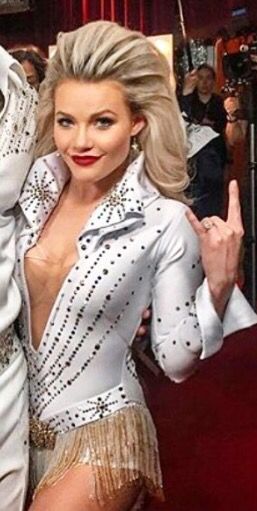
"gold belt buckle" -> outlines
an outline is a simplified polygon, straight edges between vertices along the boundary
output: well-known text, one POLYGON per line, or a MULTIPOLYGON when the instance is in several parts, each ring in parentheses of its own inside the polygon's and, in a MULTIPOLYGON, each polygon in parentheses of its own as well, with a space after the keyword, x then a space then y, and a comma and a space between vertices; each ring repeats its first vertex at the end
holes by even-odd
POLYGON ((30 440, 31 444, 40 449, 46 449, 53 450, 55 446, 56 440, 56 432, 53 430, 45 423, 36 418, 30 418, 30 440))

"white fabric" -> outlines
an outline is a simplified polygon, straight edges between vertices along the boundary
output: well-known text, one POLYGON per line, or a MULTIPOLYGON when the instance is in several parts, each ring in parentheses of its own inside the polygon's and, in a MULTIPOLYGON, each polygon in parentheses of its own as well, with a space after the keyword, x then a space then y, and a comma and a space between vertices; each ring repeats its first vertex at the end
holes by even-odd
POLYGON ((256 323, 256 314, 245 299, 237 286, 235 286, 226 308, 222 324, 223 334, 221 329, 220 341, 217 340, 217 331, 213 328, 215 311, 212 308, 210 294, 206 279, 203 284, 197 291, 197 308, 200 326, 202 331, 204 332, 204 338, 208 338, 208 343, 204 341, 202 353, 200 358, 203 359, 213 355, 222 347, 223 342, 223 338, 238 330, 240 330, 256 323), (205 308, 206 312, 204 316, 201 311, 205 308))
POLYGON ((22 511, 24 505, 26 494, 28 478, 28 401, 26 377, 26 364, 23 353, 21 349, 18 355, 13 362, 0 376, 0 505, 1 511, 22 511))
POLYGON ((182 117, 186 131, 188 148, 187 149, 187 158, 191 158, 194 156, 213 139, 217 138, 220 134, 213 129, 209 126, 205 126, 188 121, 188 117, 186 113, 182 111, 182 117))
MULTIPOLYGON (((223 331, 222 325, 214 309, 205 283, 202 287, 202 272, 197 238, 185 216, 186 207, 180 203, 163 197, 146 177, 143 167, 143 154, 131 164, 121 181, 112 193, 103 200, 82 230, 77 241, 79 259, 65 279, 53 307, 37 352, 33 349, 28 324, 29 301, 24 272, 24 255, 36 243, 46 221, 58 200, 68 175, 65 165, 55 153, 37 160, 29 175, 20 202, 23 213, 19 219, 17 247, 19 262, 16 275, 22 291, 24 305, 21 317, 22 340, 28 361, 32 412, 60 432, 64 432, 109 415, 122 407, 136 402, 144 405, 144 399, 131 356, 130 347, 145 308, 152 302, 152 347, 159 364, 173 381, 182 381, 193 371, 200 357, 204 358, 219 349, 222 343, 223 331)), ((257 316, 238 290, 236 296, 232 295, 226 319, 233 331, 257 323, 257 316), (231 310, 239 312, 230 321, 231 310), (238 318, 243 307, 245 318, 238 318)))
POLYGON ((17 201, 26 175, 31 164, 35 138, 35 111, 37 100, 37 96, 35 92, 27 83, 22 67, 0 46, 0 89, 4 97, 4 106, 0 114, 0 243, 0 333, 4 330, 14 321, 18 314, 20 306, 20 296, 16 285, 12 277, 15 258, 15 248, 14 233, 15 223, 12 209, 17 201))
MULTIPOLYGON (((17 286, 12 276, 15 260, 15 222, 13 209, 18 199, 23 183, 31 162, 35 139, 35 111, 37 100, 37 95, 27 83, 22 68, 4 49, 0 47, 0 89, 4 99, 4 106, 0 113, 0 333, 12 324, 19 312, 21 300, 17 286)), ((22 350, 16 337, 14 344, 15 349, 9 359, 9 364, 1 371, 0 378, 0 505, 1 511, 22 511, 26 494, 28 463, 28 405, 26 380, 26 364, 22 350)), ((1 355, 1 338, 0 340, 0 357, 1 355)))

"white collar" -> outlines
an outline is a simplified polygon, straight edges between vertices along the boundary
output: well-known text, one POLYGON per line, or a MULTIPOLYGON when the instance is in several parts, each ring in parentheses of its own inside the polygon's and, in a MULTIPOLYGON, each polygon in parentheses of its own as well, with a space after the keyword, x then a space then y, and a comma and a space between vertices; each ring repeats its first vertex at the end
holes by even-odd
MULTIPOLYGON (((108 225, 113 225, 130 218, 140 217, 144 216, 144 208, 147 204, 160 195, 160 193, 149 180, 144 171, 144 155, 143 151, 128 167, 123 177, 112 189, 101 202, 92 215, 87 230, 91 229, 95 230, 108 225)), ((19 201, 22 210, 30 226, 38 229, 43 225, 58 201, 64 186, 69 177, 69 172, 66 165, 63 160, 59 157, 57 151, 38 159, 34 164, 29 174, 19 201)))

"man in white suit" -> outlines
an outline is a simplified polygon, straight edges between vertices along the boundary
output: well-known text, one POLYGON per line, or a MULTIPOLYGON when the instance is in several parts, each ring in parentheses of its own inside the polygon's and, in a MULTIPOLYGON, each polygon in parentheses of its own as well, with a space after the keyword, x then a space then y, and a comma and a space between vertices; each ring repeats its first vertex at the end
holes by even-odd
POLYGON ((15 259, 15 215, 14 208, 19 196, 25 178, 32 160, 35 138, 35 113, 37 102, 37 96, 33 89, 27 84, 25 75, 21 67, 4 49, 0 47, 0 222, 0 505, 1 511, 22 511, 26 495, 28 467, 28 409, 26 379, 26 364, 22 350, 14 331, 13 324, 19 312, 21 300, 17 286, 12 276, 15 259))

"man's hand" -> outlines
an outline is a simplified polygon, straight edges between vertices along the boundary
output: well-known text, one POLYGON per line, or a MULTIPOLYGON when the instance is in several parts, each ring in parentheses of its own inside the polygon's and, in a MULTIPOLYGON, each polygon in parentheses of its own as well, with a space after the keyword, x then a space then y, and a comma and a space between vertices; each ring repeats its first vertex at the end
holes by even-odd
POLYGON ((227 97, 224 102, 224 107, 228 115, 228 116, 231 120, 232 121, 237 119, 237 114, 239 110, 240 106, 238 97, 234 97, 230 96, 231 97, 227 97))
POLYGON ((197 71, 198 70, 194 70, 189 73, 186 74, 184 79, 183 92, 182 90, 183 95, 188 95, 192 93, 197 85, 198 80, 197 71))

